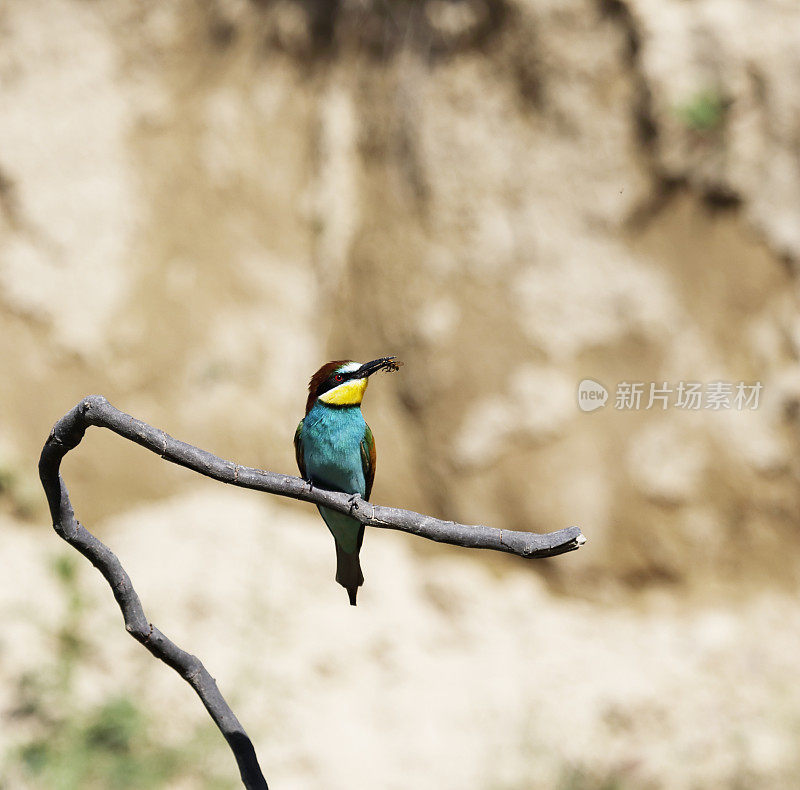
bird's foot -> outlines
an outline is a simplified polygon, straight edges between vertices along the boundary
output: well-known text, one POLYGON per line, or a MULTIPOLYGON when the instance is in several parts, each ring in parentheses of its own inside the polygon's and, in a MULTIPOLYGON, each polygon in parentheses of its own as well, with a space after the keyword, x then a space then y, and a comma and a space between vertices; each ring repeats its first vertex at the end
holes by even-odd
POLYGON ((358 510, 359 506, 359 502, 361 498, 359 494, 355 493, 348 497, 348 501, 351 514, 354 510, 358 510))

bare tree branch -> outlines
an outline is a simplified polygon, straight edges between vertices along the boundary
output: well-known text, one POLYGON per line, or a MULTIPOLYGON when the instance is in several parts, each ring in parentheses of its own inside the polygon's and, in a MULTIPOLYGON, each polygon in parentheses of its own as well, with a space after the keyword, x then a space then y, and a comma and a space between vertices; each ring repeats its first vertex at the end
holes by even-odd
POLYGON ((149 622, 129 577, 114 553, 80 524, 75 518, 67 490, 59 471, 63 457, 80 443, 87 427, 94 425, 106 428, 156 453, 166 460, 225 483, 310 502, 349 514, 365 525, 399 530, 437 541, 466 547, 494 549, 529 558, 550 557, 577 549, 586 540, 577 526, 546 534, 539 534, 460 524, 404 510, 371 504, 359 497, 318 488, 299 478, 242 466, 175 439, 164 432, 116 409, 101 395, 86 397, 56 423, 42 450, 39 471, 57 534, 90 560, 106 579, 122 612, 127 631, 154 655, 174 669, 192 686, 227 741, 237 761, 244 786, 249 789, 266 790, 267 786, 252 743, 200 660, 177 646, 149 622))
MULTIPOLYGON (((102 398, 95 396, 81 402, 57 422, 45 444, 39 462, 40 478, 48 500, 55 532, 89 560, 105 577, 123 614, 126 630, 155 656, 171 667, 192 686, 227 741, 237 761, 244 786, 249 790, 267 790, 267 783, 261 771, 253 744, 220 692, 215 681, 198 658, 180 648, 149 622, 129 577, 115 554, 76 520, 66 487, 58 469, 64 455, 80 443, 89 424, 102 424, 95 409, 97 405, 142 426, 150 428, 121 414, 102 398)), ((133 435, 118 432, 137 441, 133 435)))

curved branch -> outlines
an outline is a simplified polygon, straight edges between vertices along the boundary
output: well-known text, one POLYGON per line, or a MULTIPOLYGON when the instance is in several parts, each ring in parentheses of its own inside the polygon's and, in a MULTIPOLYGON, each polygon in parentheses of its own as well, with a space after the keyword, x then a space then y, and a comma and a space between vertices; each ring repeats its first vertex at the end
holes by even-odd
POLYGON ((546 534, 540 534, 458 524, 405 510, 370 504, 359 497, 313 487, 301 478, 241 466, 181 441, 115 408, 101 395, 86 397, 56 423, 42 450, 39 471, 57 534, 90 560, 106 579, 122 612, 127 631, 154 655, 174 669, 192 686, 227 741, 237 761, 244 786, 249 789, 266 790, 267 784, 260 769, 252 743, 200 660, 177 646, 148 621, 130 579, 116 555, 76 520, 60 470, 62 458, 80 443, 87 427, 94 425, 106 428, 156 453, 166 460, 225 483, 314 503, 351 515, 364 525, 399 530, 437 541, 466 547, 492 549, 530 558, 550 557, 577 549, 586 541, 577 526, 546 534))
POLYGON ((228 743, 236 759, 244 786, 249 790, 269 790, 261 770, 253 744, 220 692, 215 681, 198 658, 180 648, 148 621, 138 596, 127 573, 114 553, 76 520, 66 487, 59 471, 62 458, 82 440, 87 426, 94 423, 89 416, 94 405, 104 404, 106 408, 117 412, 102 398, 95 396, 81 402, 57 422, 43 448, 39 463, 40 478, 47 497, 55 532, 82 554, 99 570, 109 584, 123 616, 126 630, 155 656, 171 667, 192 686, 228 743))

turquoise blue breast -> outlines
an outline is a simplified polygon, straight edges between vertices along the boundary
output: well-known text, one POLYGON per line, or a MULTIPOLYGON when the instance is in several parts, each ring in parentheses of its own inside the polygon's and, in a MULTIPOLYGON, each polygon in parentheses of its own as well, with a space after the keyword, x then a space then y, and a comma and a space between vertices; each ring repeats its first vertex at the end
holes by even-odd
POLYGON ((329 407, 318 401, 304 419, 301 439, 306 473, 312 482, 321 486, 364 496, 366 491, 360 445, 364 438, 366 426, 360 407, 329 407))

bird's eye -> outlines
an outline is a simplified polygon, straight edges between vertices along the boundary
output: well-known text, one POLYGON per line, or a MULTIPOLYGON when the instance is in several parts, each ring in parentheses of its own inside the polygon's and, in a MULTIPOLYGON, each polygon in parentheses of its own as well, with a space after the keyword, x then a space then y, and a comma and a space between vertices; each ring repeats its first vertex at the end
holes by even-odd
POLYGON ((337 373, 336 375, 335 373, 334 379, 335 381, 340 382, 343 380, 343 376, 341 373, 337 373))

